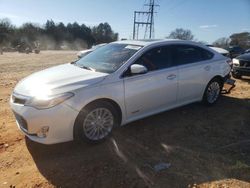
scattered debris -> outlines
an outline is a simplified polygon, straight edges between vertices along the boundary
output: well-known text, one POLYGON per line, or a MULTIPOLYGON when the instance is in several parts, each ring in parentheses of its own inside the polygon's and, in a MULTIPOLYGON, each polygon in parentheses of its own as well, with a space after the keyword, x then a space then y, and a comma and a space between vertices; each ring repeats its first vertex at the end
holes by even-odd
POLYGON ((244 126, 245 125, 245 121, 243 120, 241 120, 241 126, 244 126))
POLYGON ((170 168, 171 164, 170 163, 166 163, 162 162, 157 164, 153 166, 155 167, 153 168, 155 172, 158 172, 163 170, 166 169, 170 168))
POLYGON ((248 138, 247 140, 243 140, 238 142, 232 143, 221 147, 218 149, 223 149, 236 146, 238 147, 238 146, 250 144, 250 140, 248 138))

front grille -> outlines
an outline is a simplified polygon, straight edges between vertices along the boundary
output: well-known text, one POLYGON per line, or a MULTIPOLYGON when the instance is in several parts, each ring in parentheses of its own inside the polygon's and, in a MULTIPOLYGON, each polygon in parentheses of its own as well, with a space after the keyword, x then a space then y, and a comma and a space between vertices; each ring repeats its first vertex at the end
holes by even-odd
POLYGON ((19 104, 25 104, 26 100, 24 99, 19 98, 15 97, 14 98, 13 102, 19 104))
POLYGON ((250 68, 250 61, 248 61, 240 60, 240 66, 243 67, 250 68))
POLYGON ((13 112, 18 123, 20 127, 26 131, 28 131, 28 128, 26 120, 20 115, 15 112, 13 112))

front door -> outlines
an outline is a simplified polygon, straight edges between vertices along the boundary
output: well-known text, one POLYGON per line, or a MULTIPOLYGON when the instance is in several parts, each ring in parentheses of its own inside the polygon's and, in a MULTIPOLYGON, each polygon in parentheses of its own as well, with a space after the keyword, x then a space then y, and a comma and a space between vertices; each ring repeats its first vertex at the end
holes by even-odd
POLYGON ((142 116, 158 112, 172 106, 176 104, 177 96, 177 86, 178 74, 177 67, 172 67, 171 64, 168 51, 168 47, 159 47, 151 50, 147 52, 138 59, 134 64, 142 64, 148 69, 148 73, 137 75, 133 75, 125 76, 124 81, 125 97, 125 101, 127 116, 128 120, 142 116))

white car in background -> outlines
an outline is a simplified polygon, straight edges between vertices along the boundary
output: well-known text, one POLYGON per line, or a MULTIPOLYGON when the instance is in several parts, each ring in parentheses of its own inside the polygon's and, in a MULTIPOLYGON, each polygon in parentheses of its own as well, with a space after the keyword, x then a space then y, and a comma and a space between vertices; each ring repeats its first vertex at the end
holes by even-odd
POLYGON ((97 49, 101 47, 106 45, 108 43, 104 43, 96 45, 89 49, 81 51, 77 53, 78 58, 81 58, 92 52, 97 49))
POLYGON ((86 56, 73 63, 56 66, 33 74, 18 83, 11 96, 10 105, 15 115, 18 127, 32 140, 45 144, 50 144, 69 141, 74 139, 95 142, 101 141, 111 134, 112 128, 161 112, 191 103, 201 101, 209 105, 215 104, 220 95, 224 82, 228 77, 230 70, 229 63, 232 61, 206 46, 190 41, 172 40, 161 40, 157 41, 122 41, 111 43, 94 51, 86 56))
POLYGON ((206 45, 209 47, 219 53, 223 55, 223 56, 230 57, 230 54, 228 50, 218 47, 216 47, 212 45, 206 45))

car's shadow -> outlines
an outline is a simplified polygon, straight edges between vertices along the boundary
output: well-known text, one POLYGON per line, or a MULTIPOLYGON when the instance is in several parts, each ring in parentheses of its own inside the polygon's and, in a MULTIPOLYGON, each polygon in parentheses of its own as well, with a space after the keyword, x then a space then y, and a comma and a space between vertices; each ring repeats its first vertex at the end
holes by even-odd
POLYGON ((250 99, 244 99, 241 100, 224 96, 214 107, 207 107, 200 104, 193 104, 153 116, 130 124, 121 128, 114 130, 112 136, 104 142, 98 145, 80 144, 73 142, 47 146, 35 143, 26 138, 27 146, 41 174, 52 184, 57 187, 172 187, 186 187, 190 184, 195 183, 201 183, 232 178, 244 181, 250 181, 250 146, 250 141, 248 141, 250 133, 250 99), (170 167, 158 172, 154 170, 154 166, 162 162, 170 164, 170 167))
POLYGON ((241 78, 241 80, 248 83, 249 85, 250 83, 250 77, 245 76, 241 78))
POLYGON ((237 80, 235 81, 239 81, 248 82, 246 83, 250 84, 250 76, 243 76, 239 79, 237 79, 232 77, 232 79, 237 80))

